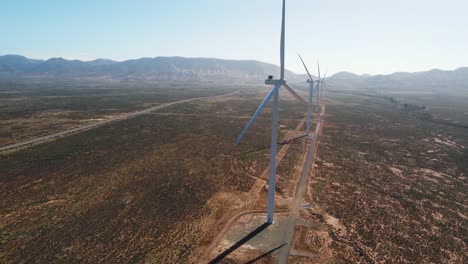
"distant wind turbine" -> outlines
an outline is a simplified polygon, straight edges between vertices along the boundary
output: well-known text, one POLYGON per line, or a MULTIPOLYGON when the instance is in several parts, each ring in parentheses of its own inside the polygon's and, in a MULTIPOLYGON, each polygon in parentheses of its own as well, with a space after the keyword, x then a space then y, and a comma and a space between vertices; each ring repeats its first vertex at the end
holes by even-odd
POLYGON ((321 86, 320 93, 321 98, 323 93, 323 88, 327 86, 327 82, 326 84, 325 79, 327 75, 328 70, 326 70, 323 79, 322 77, 320 84, 321 86))
POLYGON ((237 145, 242 139, 244 135, 266 105, 273 96, 273 114, 272 125, 271 148, 269 179, 268 199, 267 218, 267 223, 271 225, 274 221, 274 201, 275 189, 276 167, 277 142, 278 132, 278 108, 279 90, 282 86, 297 99, 306 104, 308 103, 294 91, 286 82, 284 77, 285 67, 285 58, 284 54, 285 46, 285 0, 282 0, 282 20, 281 29, 280 52, 280 80, 273 79, 273 76, 268 76, 268 80, 265 80, 265 84, 270 85, 274 85, 274 88, 268 93, 239 136, 236 142, 237 145))
POLYGON ((321 79, 320 69, 320 65, 319 61, 317 61, 318 73, 318 80, 315 82, 317 83, 316 88, 317 86, 316 93, 317 93, 316 100, 316 111, 318 111, 318 109, 322 94, 323 86, 327 85, 326 84, 324 80, 327 74, 327 70, 325 73, 324 77, 322 78, 321 79))
POLYGON ((303 59, 299 53, 298 55, 299 57, 309 77, 310 78, 306 81, 309 85, 309 93, 307 113, 306 133, 307 137, 310 134, 311 124, 312 113, 313 105, 314 82, 314 80, 307 67, 303 59))

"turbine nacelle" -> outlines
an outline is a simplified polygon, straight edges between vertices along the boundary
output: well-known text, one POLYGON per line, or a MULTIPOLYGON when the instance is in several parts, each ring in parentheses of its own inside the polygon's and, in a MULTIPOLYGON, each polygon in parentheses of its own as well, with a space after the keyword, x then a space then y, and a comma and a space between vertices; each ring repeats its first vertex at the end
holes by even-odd
MULTIPOLYGON (((271 75, 270 74, 266 80, 265 79, 265 83, 266 85, 270 85, 275 86, 278 82, 282 81, 278 79, 273 79, 275 78, 271 75)), ((283 80, 284 83, 287 83, 285 82, 287 81, 283 80)))

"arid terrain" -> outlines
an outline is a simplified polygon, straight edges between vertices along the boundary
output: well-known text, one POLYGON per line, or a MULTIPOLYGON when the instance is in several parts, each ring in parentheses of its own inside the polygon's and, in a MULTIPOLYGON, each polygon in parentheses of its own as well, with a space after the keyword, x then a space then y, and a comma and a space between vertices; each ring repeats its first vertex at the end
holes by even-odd
POLYGON ((146 109, 166 103, 179 100, 228 93, 225 91, 234 91, 231 87, 219 87, 215 90, 195 86, 188 88, 181 84, 168 87, 142 83, 128 83, 124 84, 103 82, 64 82, 50 80, 33 82, 23 81, 12 82, 0 81, 0 146, 11 144, 34 137, 41 136, 87 124, 90 124, 124 114, 146 109))
MULTIPOLYGON (((231 242, 237 236, 229 229, 253 221, 260 221, 265 209, 267 168, 269 159, 270 107, 266 108, 240 145, 233 143, 265 92, 264 88, 244 88, 238 94, 187 102, 31 146, 0 152, 0 261, 6 263, 33 262, 86 263, 106 262, 195 263, 209 261, 231 242)), ((306 187, 305 197, 299 197, 300 217, 295 225, 288 259, 289 263, 394 263, 464 263, 467 259, 467 175, 468 166, 467 109, 461 97, 437 98, 347 90, 325 92, 326 110, 306 187)), ((190 98, 230 93, 238 87, 190 89, 134 86, 133 90, 120 87, 99 88, 87 86, 62 89, 55 87, 38 90, 29 84, 16 93, 4 88, 2 102, 3 143, 45 134, 98 119, 148 108, 159 104, 190 98), (48 115, 51 111, 62 116, 48 115)), ((310 140, 302 137, 304 129, 304 107, 282 92, 280 106, 280 135, 277 177, 277 196, 278 228, 283 228, 292 209, 310 140)), ((265 249, 251 248, 246 244, 222 259, 221 263, 242 263, 253 260, 263 263, 275 262, 284 246, 280 237, 272 238, 265 249)), ((269 241, 266 232, 262 239, 269 241)))
MULTIPOLYGON (((268 108, 240 145, 234 145, 235 139, 261 99, 261 93, 256 90, 243 94, 176 105, 159 111, 114 123, 19 150, 4 151, 0 157, 1 176, 0 223, 0 262, 13 263, 26 261, 67 263, 125 262, 186 263, 191 253, 212 230, 209 220, 215 221, 223 215, 228 208, 241 200, 236 198, 250 190, 267 165, 270 127, 268 108)), ((285 137, 286 132, 295 128, 303 116, 302 109, 291 100, 283 100, 281 112, 281 138, 285 137)), ((211 91, 205 88, 202 92, 196 90, 179 93, 178 98, 190 97, 225 92, 222 88, 211 91)), ((126 107, 115 107, 120 111, 126 111, 126 107)), ((287 183, 279 187, 287 190, 287 183)))
MULTIPOLYGON (((468 212, 467 182, 468 168, 468 131, 466 127, 466 102, 462 98, 426 97, 422 106, 420 97, 404 95, 405 101, 392 97, 360 92, 329 92, 327 99, 327 117, 320 145, 314 174, 310 183, 311 201, 316 207, 303 210, 303 216, 313 222, 327 224, 327 232, 304 229, 297 231, 298 247, 307 248, 312 252, 330 254, 339 262, 390 263, 463 263, 467 262, 468 212), (438 118, 445 113, 438 111, 442 104, 458 115, 450 115, 451 120, 438 118)), ((306 259, 296 258, 293 263, 308 263, 306 259)))
POLYGON ((0 78, 0 264, 32 263, 87 264, 128 263, 167 264, 468 264, 468 33, 468 1, 270 1, 36 1, 3 1, 1 5, 0 78))

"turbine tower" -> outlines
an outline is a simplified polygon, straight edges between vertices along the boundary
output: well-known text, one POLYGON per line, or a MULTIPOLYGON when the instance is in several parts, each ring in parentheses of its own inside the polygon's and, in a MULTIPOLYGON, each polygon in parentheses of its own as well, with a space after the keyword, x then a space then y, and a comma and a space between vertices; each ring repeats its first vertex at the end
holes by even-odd
POLYGON ((320 73, 320 66, 319 61, 317 61, 318 73, 318 78, 316 86, 316 94, 317 92, 316 99, 316 111, 318 112, 319 103, 320 101, 319 94, 321 78, 320 73))
POLYGON ((255 120, 262 110, 273 96, 272 130, 270 162, 269 177, 268 202, 267 209, 267 224, 273 224, 274 220, 274 201, 275 189, 276 167, 277 144, 278 136, 278 108, 279 90, 282 86, 296 98, 305 104, 309 104, 305 100, 296 93, 286 82, 284 77, 285 69, 285 60, 284 56, 285 44, 285 0, 282 0, 282 18, 281 29, 280 52, 280 79, 273 79, 273 76, 268 76, 268 79, 265 80, 265 84, 274 86, 274 88, 268 93, 239 136, 235 144, 239 144, 244 135, 255 120))

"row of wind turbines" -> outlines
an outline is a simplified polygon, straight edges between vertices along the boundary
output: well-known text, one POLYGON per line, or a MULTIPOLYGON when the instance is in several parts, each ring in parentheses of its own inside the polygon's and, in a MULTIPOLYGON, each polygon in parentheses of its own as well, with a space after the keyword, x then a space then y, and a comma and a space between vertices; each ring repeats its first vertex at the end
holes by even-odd
POLYGON ((280 51, 280 79, 273 79, 273 76, 269 76, 265 81, 265 84, 274 86, 274 88, 268 93, 251 118, 237 139, 236 144, 239 144, 245 134, 249 128, 256 119, 263 109, 273 97, 272 130, 269 175, 268 204, 267 205, 267 224, 274 224, 274 202, 276 170, 276 161, 278 138, 278 110, 279 90, 282 86, 297 99, 307 106, 307 113, 306 136, 309 136, 311 127, 313 104, 313 97, 316 92, 316 101, 315 108, 317 113, 320 109, 318 108, 322 94, 323 87, 325 84, 324 80, 326 76, 326 74, 322 79, 320 75, 320 67, 318 62, 318 79, 314 80, 301 56, 298 54, 309 77, 307 81, 309 88, 309 97, 307 102, 291 88, 287 83, 284 76, 285 70, 285 15, 285 0, 282 0, 282 19, 281 28, 280 51))

